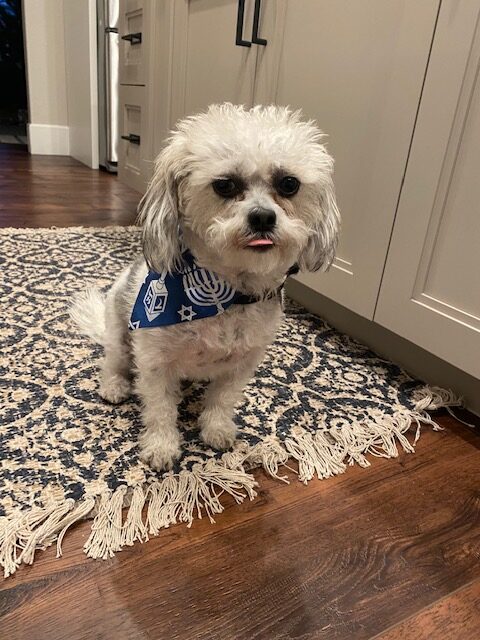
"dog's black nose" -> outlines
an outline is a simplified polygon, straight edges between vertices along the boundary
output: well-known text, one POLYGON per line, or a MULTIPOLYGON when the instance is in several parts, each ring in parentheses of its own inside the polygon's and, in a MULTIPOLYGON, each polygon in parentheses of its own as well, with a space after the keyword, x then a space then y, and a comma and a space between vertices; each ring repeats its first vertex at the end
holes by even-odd
POLYGON ((272 230, 276 223, 276 213, 272 210, 259 207, 256 207, 249 212, 248 219, 249 224, 252 230, 256 232, 267 232, 272 230))

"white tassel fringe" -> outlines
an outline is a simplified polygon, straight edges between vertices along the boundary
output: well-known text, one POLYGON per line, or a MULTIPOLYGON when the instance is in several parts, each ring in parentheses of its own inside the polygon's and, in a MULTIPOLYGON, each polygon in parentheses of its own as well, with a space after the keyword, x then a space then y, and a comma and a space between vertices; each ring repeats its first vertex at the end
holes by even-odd
POLYGON ((191 526, 195 517, 200 518, 205 515, 214 523, 214 516, 224 511, 220 497, 227 492, 239 504, 247 497, 251 500, 255 497, 257 483, 249 470, 261 466, 270 476, 287 483, 287 475, 279 475, 280 466, 287 468, 288 458, 297 460, 299 481, 306 483, 314 477, 327 478, 344 472, 349 465, 356 463, 364 467, 370 466, 366 454, 389 458, 398 456, 398 444, 407 452, 413 452, 423 424, 429 424, 435 429, 441 429, 426 411, 462 404, 452 392, 434 387, 426 387, 415 393, 416 403, 413 410, 403 409, 392 415, 379 414, 374 421, 363 423, 356 422, 329 429, 321 426, 314 434, 304 430, 296 430, 283 442, 272 436, 253 447, 244 446, 223 455, 221 461, 212 459, 204 464, 195 464, 191 470, 184 470, 176 475, 172 474, 146 486, 121 486, 98 497, 88 496, 77 504, 71 499, 39 506, 0 519, 0 563, 7 578, 22 564, 32 564, 36 550, 45 548, 57 541, 57 558, 62 554, 62 541, 69 527, 96 511, 90 536, 84 546, 85 553, 92 558, 109 558, 126 546, 132 546, 136 541, 143 542, 173 524, 181 522, 191 526), (417 426, 413 446, 404 434, 415 424, 417 426), (127 506, 128 510, 124 520, 123 511, 127 506))

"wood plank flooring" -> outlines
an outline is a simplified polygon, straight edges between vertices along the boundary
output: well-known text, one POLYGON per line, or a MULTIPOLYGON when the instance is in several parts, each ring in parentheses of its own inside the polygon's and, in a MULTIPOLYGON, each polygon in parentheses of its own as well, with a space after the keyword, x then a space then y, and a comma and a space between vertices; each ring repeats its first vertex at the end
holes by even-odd
POLYGON ((418 640, 443 640, 447 638, 474 638, 479 636, 480 586, 480 580, 475 581, 430 606, 416 615, 377 637, 380 640, 403 640, 407 638, 414 638, 418 640))
POLYGON ((136 216, 136 208, 141 196, 136 192, 121 184, 115 176, 102 171, 93 171, 70 157, 54 156, 31 156, 26 152, 25 147, 0 144, 0 223, 2 227, 99 226, 118 224, 125 225, 134 223, 136 216))
MULTIPOLYGON (((258 499, 238 506, 226 499, 226 509, 212 526, 207 520, 196 521, 190 530, 183 526, 171 527, 146 544, 133 546, 107 561, 91 561, 80 550, 89 533, 89 522, 79 523, 64 541, 64 557, 56 560, 53 548, 37 554, 36 562, 0 584, 0 638, 11 640, 143 639, 166 640, 271 640, 356 639, 476 640, 480 635, 480 429, 468 429, 444 412, 437 417, 444 430, 437 433, 425 428, 414 455, 402 454, 395 460, 372 459, 371 468, 350 467, 342 477, 301 485, 292 472, 288 486, 256 472, 260 488, 258 499)), ((130 224, 134 219, 138 195, 119 184, 114 176, 92 171, 67 158, 35 158, 0 149, 0 226, 22 226, 130 224)), ((480 425, 478 418, 468 415, 467 420, 480 425)))

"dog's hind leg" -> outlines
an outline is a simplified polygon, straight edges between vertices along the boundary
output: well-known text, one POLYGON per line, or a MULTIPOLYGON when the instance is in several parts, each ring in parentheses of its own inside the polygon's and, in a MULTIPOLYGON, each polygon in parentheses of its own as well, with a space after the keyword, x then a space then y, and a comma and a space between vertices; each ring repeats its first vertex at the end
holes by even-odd
POLYGON ((112 403, 119 403, 130 397, 132 372, 131 373, 132 357, 129 332, 122 297, 123 287, 129 272, 125 271, 108 292, 105 307, 105 331, 103 339, 103 343, 105 354, 104 360, 102 365, 100 387, 99 392, 102 398, 112 403))

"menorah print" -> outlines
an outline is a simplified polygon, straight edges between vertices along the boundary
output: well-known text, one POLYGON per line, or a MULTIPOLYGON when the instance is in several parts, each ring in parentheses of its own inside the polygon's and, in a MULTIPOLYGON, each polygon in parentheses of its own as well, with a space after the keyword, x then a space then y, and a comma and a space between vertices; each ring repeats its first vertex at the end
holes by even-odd
POLYGON ((223 303, 230 301, 235 296, 235 290, 222 280, 215 274, 205 269, 194 266, 186 270, 183 276, 183 283, 184 289, 190 301, 199 306, 216 306, 219 313, 224 311, 223 303))

